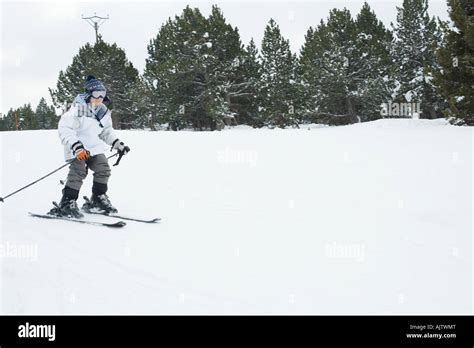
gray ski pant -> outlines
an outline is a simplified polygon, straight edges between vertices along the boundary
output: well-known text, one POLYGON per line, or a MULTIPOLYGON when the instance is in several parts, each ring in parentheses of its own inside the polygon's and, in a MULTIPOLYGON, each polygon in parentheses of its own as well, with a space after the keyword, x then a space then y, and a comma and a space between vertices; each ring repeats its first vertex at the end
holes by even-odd
POLYGON ((69 172, 67 177, 67 181, 65 186, 79 191, 82 185, 83 181, 87 176, 88 172, 86 166, 94 172, 93 177, 94 175, 93 181, 98 184, 107 185, 109 178, 111 174, 111 170, 106 157, 104 154, 99 154, 94 156, 90 157, 85 161, 81 161, 75 160, 69 167, 69 172))

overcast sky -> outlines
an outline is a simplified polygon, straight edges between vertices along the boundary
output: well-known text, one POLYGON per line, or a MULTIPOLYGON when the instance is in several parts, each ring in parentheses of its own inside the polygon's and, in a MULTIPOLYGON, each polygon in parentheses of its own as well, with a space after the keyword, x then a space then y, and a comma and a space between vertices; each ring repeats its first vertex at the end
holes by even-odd
MULTIPOLYGON (((283 35, 289 40, 293 51, 298 52, 304 41, 304 36, 309 26, 316 26, 321 19, 326 19, 331 8, 348 8, 354 16, 358 13, 363 4, 364 0, 350 0, 264 1, 147 1, 143 2, 119 1, 2 1, 0 9, 1 27, 1 71, 0 112, 6 113, 10 107, 17 107, 29 102, 35 108, 40 98, 44 97, 51 103, 48 87, 55 87, 60 70, 65 70, 79 50, 86 42, 95 42, 94 29, 81 16, 101 15, 110 17, 99 30, 104 40, 111 43, 115 42, 126 51, 128 58, 142 74, 147 54, 147 44, 157 33, 160 27, 169 17, 180 13, 187 4, 199 8, 205 16, 209 15, 212 4, 217 4, 223 11, 228 22, 239 29, 242 41, 246 45, 253 36, 258 46, 260 44, 266 24, 270 18, 274 18, 280 26, 283 35)), ((401 6, 403 0, 368 0, 369 4, 386 26, 395 21, 396 15, 396 6, 401 6)), ((430 14, 448 20, 446 0, 430 0, 430 14)))

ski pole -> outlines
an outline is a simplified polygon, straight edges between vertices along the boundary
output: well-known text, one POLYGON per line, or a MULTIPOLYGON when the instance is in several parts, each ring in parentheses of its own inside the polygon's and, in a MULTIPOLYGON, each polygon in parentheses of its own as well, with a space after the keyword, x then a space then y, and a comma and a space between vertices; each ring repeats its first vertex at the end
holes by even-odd
MULTIPOLYGON (((0 202, 4 202, 5 199, 29 187, 33 185, 51 175, 63 168, 69 165, 76 160, 75 158, 71 160, 70 160, 63 165, 51 172, 47 174, 33 182, 19 189, 12 193, 11 193, 4 197, 0 197, 0 202)), ((106 158, 109 159, 119 154, 118 153, 118 152, 106 158)))

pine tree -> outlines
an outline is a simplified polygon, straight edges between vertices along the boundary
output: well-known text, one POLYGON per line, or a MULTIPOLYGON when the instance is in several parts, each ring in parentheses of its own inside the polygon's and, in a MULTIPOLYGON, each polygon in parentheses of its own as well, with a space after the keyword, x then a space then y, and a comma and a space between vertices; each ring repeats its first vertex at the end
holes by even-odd
POLYGON ((433 84, 432 70, 436 68, 435 47, 441 40, 441 32, 434 18, 430 17, 428 13, 428 0, 404 0, 401 8, 397 7, 397 22, 394 31, 395 36, 392 53, 396 69, 395 73, 398 85, 398 89, 395 100, 399 102, 421 103, 422 118, 435 118, 441 116, 441 111, 444 106, 444 100, 436 94, 433 84))
POLYGON ((260 111, 264 123, 273 126, 283 127, 291 125, 297 125, 299 121, 298 116, 299 109, 295 108, 295 99, 298 98, 297 79, 297 62, 296 55, 292 53, 290 49, 289 40, 284 39, 281 34, 279 27, 275 21, 271 19, 266 27, 262 41, 261 58, 262 64, 261 75, 260 94, 259 98, 260 104, 260 111))
POLYGON ((58 123, 59 119, 56 115, 55 110, 53 106, 48 106, 47 102, 46 102, 45 98, 41 98, 39 103, 35 111, 35 113, 38 123, 38 129, 53 129, 57 128, 58 123))
POLYGON ((391 78, 391 64, 390 45, 393 38, 391 33, 376 16, 367 3, 364 4, 355 21, 356 38, 355 41, 356 50, 355 61, 353 65, 357 66, 359 70, 353 72, 353 77, 356 81, 357 88, 354 94, 356 95, 356 107, 357 113, 362 121, 368 121, 380 118, 381 114, 381 105, 389 102, 393 91, 393 81, 391 78))
POLYGON ((326 122, 335 124, 355 122, 359 119, 365 121, 380 118, 381 104, 390 98, 390 87, 387 64, 390 59, 389 51, 390 33, 377 18, 368 5, 365 3, 355 22, 352 18, 348 9, 339 10, 333 8, 326 23, 322 20, 317 28, 308 30, 305 43, 301 51, 300 60, 301 74, 306 93, 306 113, 316 122, 326 122))
POLYGON ((435 81, 440 93, 449 102, 449 107, 445 113, 451 120, 454 124, 461 124, 474 125, 474 11, 474 4, 469 0, 448 0, 449 11, 450 17, 453 22, 455 29, 451 29, 445 28, 446 33, 444 43, 437 53, 440 68, 435 74, 435 81))
POLYGON ((355 90, 354 81, 351 77, 351 72, 355 58, 355 47, 354 43, 356 36, 355 26, 348 9, 341 10, 333 9, 326 24, 322 19, 317 29, 310 28, 306 36, 307 40, 301 54, 301 66, 305 83, 309 86, 310 99, 314 104, 309 106, 308 110, 314 110, 318 113, 325 113, 333 115, 356 114, 351 92, 355 90))
POLYGON ((240 65, 239 74, 241 74, 243 80, 246 84, 240 93, 240 96, 238 97, 240 109, 239 110, 239 123, 251 125, 255 127, 259 127, 263 126, 263 120, 260 119, 258 110, 259 102, 259 86, 262 70, 261 72, 262 67, 259 61, 259 54, 253 38, 251 40, 244 50, 240 65))
POLYGON ((99 40, 93 45, 87 44, 80 49, 78 54, 73 58, 73 62, 64 72, 60 71, 56 89, 50 89, 50 93, 54 104, 58 109, 66 103, 71 103, 78 93, 83 93, 84 89, 85 78, 89 75, 93 75, 103 82, 107 89, 107 94, 112 101, 108 106, 113 110, 112 115, 115 128, 130 128, 137 115, 135 114, 136 106, 135 107, 136 100, 131 97, 132 92, 139 80, 139 76, 138 72, 128 60, 124 51, 115 44, 109 44, 105 42, 99 36, 99 40))
POLYGON ((148 87, 153 94, 151 98, 153 102, 152 106, 159 106, 158 114, 152 117, 161 123, 166 121, 171 129, 176 130, 190 126, 201 129, 210 123, 206 111, 207 83, 204 68, 204 62, 208 48, 206 44, 208 38, 206 20, 198 9, 192 9, 188 5, 180 16, 175 16, 174 20, 169 19, 161 28, 156 38, 150 42, 148 48, 149 56, 146 61, 144 77, 148 87))
POLYGON ((12 131, 17 130, 17 122, 19 127, 18 109, 16 109, 10 108, 6 115, 5 114, 3 119, 4 123, 4 130, 8 131, 12 131))
MULTIPOLYGON (((310 26, 305 36, 305 42, 300 51, 298 69, 298 74, 300 78, 303 89, 302 92, 302 122, 311 122, 313 121, 312 117, 314 112, 318 109, 318 102, 320 98, 319 83, 319 77, 315 75, 313 71, 314 67, 314 60, 318 58, 321 54, 314 28, 310 26)), ((318 30, 323 29, 324 23, 322 20, 318 30)))
POLYGON ((170 19, 162 25, 156 37, 148 44, 148 55, 144 72, 144 78, 145 86, 148 92, 147 94, 150 101, 147 112, 150 116, 150 124, 169 123, 170 128, 177 130, 180 127, 178 115, 180 111, 184 111, 184 107, 180 108, 179 103, 176 99, 179 93, 176 75, 176 68, 177 64, 175 55, 178 53, 177 30, 175 22, 170 19))
POLYGON ((207 26, 208 40, 205 44, 209 50, 208 54, 205 58, 205 69, 206 79, 208 83, 209 97, 209 102, 208 109, 212 124, 211 130, 215 127, 222 128, 226 120, 235 119, 239 110, 238 99, 248 86, 247 82, 243 80, 243 76, 240 72, 240 64, 244 51, 240 39, 240 35, 237 28, 233 27, 227 23, 222 12, 218 7, 214 5, 210 15, 207 19, 207 26))
POLYGON ((156 130, 156 124, 155 120, 151 117, 151 109, 150 105, 152 105, 151 94, 150 90, 148 89, 143 77, 140 77, 130 94, 131 98, 135 101, 134 106, 134 113, 138 116, 133 120, 132 128, 139 129, 156 130))
POLYGON ((160 29, 155 39, 151 41, 148 47, 149 56, 146 61, 144 76, 145 83, 150 95, 150 117, 161 123, 168 122, 170 128, 175 130, 191 126, 196 129, 216 129, 225 119, 235 117, 238 106, 233 105, 233 98, 238 97, 245 85, 239 72, 239 62, 243 52, 238 30, 227 23, 221 11, 217 6, 213 6, 211 15, 207 18, 203 17, 198 9, 192 9, 188 5, 180 16, 176 16, 174 20, 169 19, 160 29))
POLYGON ((18 114, 14 116, 18 118, 18 130, 34 130, 38 129, 38 121, 30 103, 28 103, 19 108, 15 111, 18 114))
POLYGON ((0 131, 5 131, 7 130, 6 125, 6 115, 5 115, 2 113, 0 113, 0 131))

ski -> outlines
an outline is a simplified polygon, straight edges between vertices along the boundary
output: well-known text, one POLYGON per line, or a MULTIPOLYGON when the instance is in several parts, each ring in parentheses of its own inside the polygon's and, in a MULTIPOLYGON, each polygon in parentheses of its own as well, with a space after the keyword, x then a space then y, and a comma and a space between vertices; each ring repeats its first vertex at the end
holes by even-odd
POLYGON ((114 223, 107 223, 91 221, 65 217, 55 216, 44 214, 38 214, 29 212, 29 216, 47 219, 54 219, 67 221, 85 224, 91 225, 108 227, 115 228, 119 228, 123 227, 127 224, 126 223, 122 221, 118 221, 114 223))
POLYGON ((113 214, 108 214, 104 212, 100 212, 88 211, 83 209, 82 211, 87 214, 99 215, 116 218, 125 220, 138 222, 145 223, 156 223, 160 222, 161 218, 156 218, 149 220, 140 219, 129 217, 113 214))
MULTIPOLYGON (((145 223, 157 223, 162 219, 160 218, 156 218, 148 220, 141 219, 114 214, 109 214, 105 212, 91 210, 89 209, 85 209, 83 206, 82 211, 88 214, 100 215, 131 221, 145 223)), ((90 200, 87 196, 83 196, 83 197, 85 201, 85 205, 91 205, 91 201, 90 200)))

